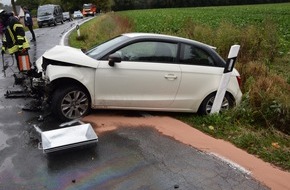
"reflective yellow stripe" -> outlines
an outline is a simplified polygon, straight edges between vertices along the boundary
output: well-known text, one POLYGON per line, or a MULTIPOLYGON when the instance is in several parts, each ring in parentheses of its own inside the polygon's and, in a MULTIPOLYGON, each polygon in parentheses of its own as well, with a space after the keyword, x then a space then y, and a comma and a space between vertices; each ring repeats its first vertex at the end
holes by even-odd
POLYGON ((24 49, 30 48, 30 46, 26 36, 23 38, 25 38, 24 41, 23 45, 22 43, 24 49))
POLYGON ((13 34, 10 28, 11 27, 7 27, 9 34, 13 42, 13 44, 14 44, 16 40, 15 39, 13 34))
POLYGON ((28 42, 24 42, 26 43, 23 43, 23 48, 26 49, 30 47, 28 42))
MULTIPOLYGON (((11 54, 15 53, 15 52, 19 51, 19 46, 15 45, 13 47, 9 48, 8 49, 8 53, 11 54)), ((30 43, 26 42, 24 44, 23 42, 22 48, 25 49, 29 48, 29 44, 30 43)))
POLYGON ((23 28, 23 25, 21 24, 14 24, 13 29, 15 32, 16 30, 17 27, 23 28))
POLYGON ((18 48, 15 44, 14 46, 8 49, 8 53, 11 54, 12 54, 18 51, 18 48))
POLYGON ((20 40, 24 40, 24 37, 23 36, 19 36, 18 34, 17 39, 20 40))

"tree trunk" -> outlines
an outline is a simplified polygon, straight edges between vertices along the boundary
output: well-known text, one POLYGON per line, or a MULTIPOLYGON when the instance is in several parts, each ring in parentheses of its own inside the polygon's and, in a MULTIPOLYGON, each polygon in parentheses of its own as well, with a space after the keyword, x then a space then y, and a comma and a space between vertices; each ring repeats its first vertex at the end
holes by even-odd
POLYGON ((15 1, 13 0, 11 0, 11 4, 13 9, 14 15, 17 16, 18 14, 16 8, 15 1))

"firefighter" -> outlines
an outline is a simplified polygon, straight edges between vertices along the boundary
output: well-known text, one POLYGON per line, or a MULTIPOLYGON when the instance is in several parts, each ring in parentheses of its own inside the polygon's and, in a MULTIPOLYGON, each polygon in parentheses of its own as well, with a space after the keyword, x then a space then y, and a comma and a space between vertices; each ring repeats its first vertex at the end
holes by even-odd
POLYGON ((14 54, 17 62, 17 64, 19 71, 21 71, 18 56, 27 53, 28 56, 28 50, 30 47, 29 43, 25 35, 24 27, 23 26, 16 17, 14 17, 13 13, 8 13, 4 10, 0 10, 0 22, 2 23, 3 27, 2 51, 2 55, 6 52, 7 52, 12 55, 13 54, 14 54))

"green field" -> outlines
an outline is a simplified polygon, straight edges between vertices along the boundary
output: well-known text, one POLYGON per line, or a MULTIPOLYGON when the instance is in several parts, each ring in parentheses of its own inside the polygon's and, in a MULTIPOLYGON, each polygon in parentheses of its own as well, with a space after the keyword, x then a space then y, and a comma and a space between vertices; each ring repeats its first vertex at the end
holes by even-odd
POLYGON ((290 3, 283 3, 281 4, 250 5, 240 6, 235 6, 207 7, 185 8, 160 9, 146 10, 123 11, 119 13, 132 19, 135 27, 133 31, 140 32, 151 32, 173 34, 178 33, 180 28, 184 27, 185 21, 190 20, 197 24, 205 25, 214 28, 218 27, 221 23, 225 22, 232 23, 236 27, 243 29, 243 27, 250 25, 258 26, 263 24, 266 20, 271 21, 278 25, 278 32, 282 40, 281 42, 289 48, 290 46, 290 3))
POLYGON ((207 7, 185 8, 160 9, 142 10, 138 10, 118 12, 124 15, 128 16, 133 19, 134 23, 137 23, 135 30, 137 32, 154 32, 155 28, 157 30, 155 32, 162 32, 175 31, 179 30, 184 22, 184 20, 191 19, 197 23, 202 24, 209 25, 213 27, 217 26, 222 22, 230 22, 241 28, 249 24, 258 25, 264 22, 265 19, 273 20, 275 22, 279 25, 279 29, 282 35, 290 37, 290 3, 284 3, 280 4, 251 5, 235 6, 207 7))

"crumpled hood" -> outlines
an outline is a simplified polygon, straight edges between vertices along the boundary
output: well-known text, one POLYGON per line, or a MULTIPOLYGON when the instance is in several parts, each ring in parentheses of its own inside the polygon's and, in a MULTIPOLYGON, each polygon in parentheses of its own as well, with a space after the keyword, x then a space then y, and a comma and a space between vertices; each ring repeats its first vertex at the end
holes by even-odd
POLYGON ((96 60, 88 56, 79 49, 67 46, 66 46, 57 45, 52 48, 48 50, 37 60, 36 64, 38 69, 41 69, 42 67, 42 61, 43 57, 50 60, 65 63, 67 63, 71 65, 75 65, 88 67, 97 68, 98 65, 96 60))

